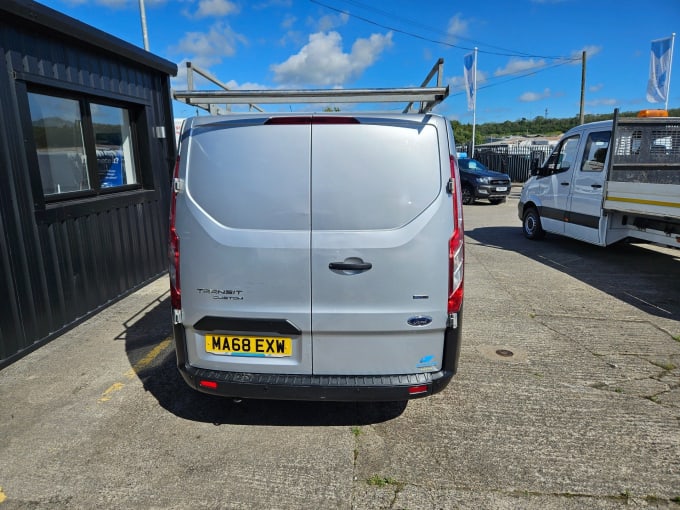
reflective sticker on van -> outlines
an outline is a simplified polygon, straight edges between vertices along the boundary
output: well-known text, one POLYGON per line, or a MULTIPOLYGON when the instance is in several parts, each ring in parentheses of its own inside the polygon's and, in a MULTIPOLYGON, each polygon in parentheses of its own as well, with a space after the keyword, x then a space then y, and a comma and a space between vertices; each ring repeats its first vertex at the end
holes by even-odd
POLYGON ((437 368, 437 363, 434 355, 428 355, 421 358, 419 362, 416 364, 416 368, 422 371, 435 371, 437 368))

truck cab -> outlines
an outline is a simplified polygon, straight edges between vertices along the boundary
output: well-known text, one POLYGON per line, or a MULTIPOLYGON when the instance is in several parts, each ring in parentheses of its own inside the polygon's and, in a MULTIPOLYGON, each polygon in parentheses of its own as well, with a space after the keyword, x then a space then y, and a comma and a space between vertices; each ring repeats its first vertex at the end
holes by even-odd
POLYGON ((556 147, 543 166, 532 168, 532 175, 524 185, 520 199, 518 213, 522 221, 525 236, 531 239, 541 237, 546 232, 550 232, 565 235, 596 244, 602 244, 601 213, 603 191, 606 178, 606 166, 612 126, 611 121, 601 121, 576 127, 567 132, 556 147))

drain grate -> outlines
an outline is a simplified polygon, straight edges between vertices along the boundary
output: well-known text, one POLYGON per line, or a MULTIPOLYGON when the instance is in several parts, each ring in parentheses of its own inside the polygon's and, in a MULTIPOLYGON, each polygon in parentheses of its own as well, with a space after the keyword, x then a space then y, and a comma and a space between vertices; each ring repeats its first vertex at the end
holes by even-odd
POLYGON ((511 351, 507 349, 498 349, 494 352, 498 355, 502 357, 510 357, 514 356, 514 353, 511 351))

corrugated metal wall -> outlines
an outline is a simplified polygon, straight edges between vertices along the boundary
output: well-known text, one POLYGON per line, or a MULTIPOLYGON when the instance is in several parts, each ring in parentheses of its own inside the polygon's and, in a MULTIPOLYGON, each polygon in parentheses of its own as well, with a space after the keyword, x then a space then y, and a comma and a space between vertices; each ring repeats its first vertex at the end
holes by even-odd
POLYGON ((0 144, 0 368, 48 340, 117 298, 164 272, 167 266, 165 247, 171 174, 175 155, 174 127, 170 101, 169 75, 176 72, 175 65, 32 2, 16 0, 3 0, 0 12, 0 144), (142 113, 137 123, 140 158, 143 165, 140 189, 57 203, 44 203, 40 178, 31 164, 31 129, 26 92, 32 84, 134 103, 142 113), (167 137, 156 138, 154 127, 163 126, 167 137))

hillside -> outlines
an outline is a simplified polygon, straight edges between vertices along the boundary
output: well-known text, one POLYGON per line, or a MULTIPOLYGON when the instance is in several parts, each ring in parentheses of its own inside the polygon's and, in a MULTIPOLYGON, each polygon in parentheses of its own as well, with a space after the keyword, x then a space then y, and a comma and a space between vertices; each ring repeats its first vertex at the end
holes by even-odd
MULTIPOLYGON (((515 135, 525 136, 538 135, 549 136, 558 135, 579 124, 578 117, 562 119, 555 119, 539 116, 531 120, 524 118, 514 121, 506 121, 502 123, 493 123, 477 124, 475 132, 475 144, 485 143, 489 138, 498 138, 515 135)), ((472 124, 462 124, 456 120, 451 121, 454 131, 456 143, 460 145, 468 144, 471 140, 472 134, 472 124)), ((609 114, 593 115, 585 115, 585 122, 589 122, 612 119, 613 112, 609 114)), ((670 117, 680 117, 680 108, 668 110, 670 117)), ((631 117, 637 116, 637 111, 633 112, 621 112, 620 116, 631 117)))

